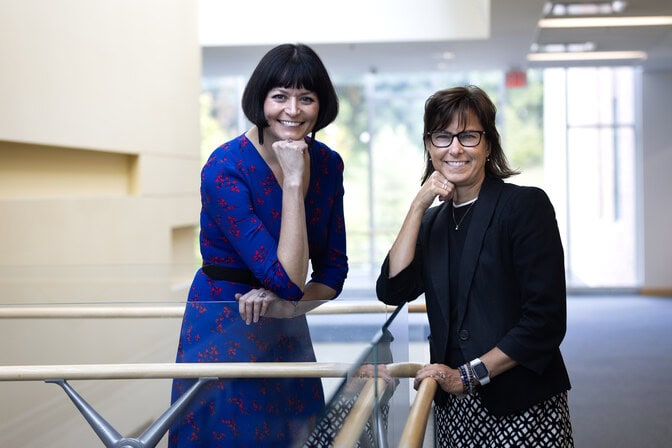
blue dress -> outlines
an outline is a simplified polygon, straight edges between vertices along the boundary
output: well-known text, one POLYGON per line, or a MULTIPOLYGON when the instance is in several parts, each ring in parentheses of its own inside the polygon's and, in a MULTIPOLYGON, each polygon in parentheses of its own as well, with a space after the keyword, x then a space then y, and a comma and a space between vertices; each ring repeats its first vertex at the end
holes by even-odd
MULTIPOLYGON (((292 283, 277 258, 277 246, 280 233, 282 190, 271 170, 248 139, 242 135, 217 148, 203 167, 201 175, 201 225, 200 246, 204 263, 250 270, 263 286, 286 300, 300 300, 302 293, 298 286, 292 283)), ((324 407, 324 395, 320 378, 269 379, 224 379, 207 383, 172 427, 169 436, 169 447, 290 447, 304 442, 324 407)), ((192 283, 183 319, 176 362, 315 362, 315 357, 305 315, 289 319, 261 318, 257 324, 246 325, 240 317, 234 294, 248 292, 252 287, 246 284, 212 279, 199 269, 192 283)), ((308 242, 312 271, 310 280, 329 286, 340 293, 348 271, 343 210, 343 164, 341 156, 316 140, 310 150, 310 186, 305 200, 308 242)), ((175 379, 171 396, 174 401, 193 384, 194 380, 175 379)))

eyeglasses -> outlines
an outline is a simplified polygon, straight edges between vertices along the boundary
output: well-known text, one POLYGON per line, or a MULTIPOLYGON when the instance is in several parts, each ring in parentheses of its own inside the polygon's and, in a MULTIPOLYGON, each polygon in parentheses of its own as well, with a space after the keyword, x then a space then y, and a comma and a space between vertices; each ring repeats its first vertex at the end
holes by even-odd
POLYGON ((426 132, 426 137, 430 137, 432 144, 438 148, 444 148, 448 147, 452 144, 454 137, 457 137, 460 144, 465 147, 474 147, 479 145, 482 137, 485 133, 485 131, 466 130, 456 134, 443 131, 426 132))

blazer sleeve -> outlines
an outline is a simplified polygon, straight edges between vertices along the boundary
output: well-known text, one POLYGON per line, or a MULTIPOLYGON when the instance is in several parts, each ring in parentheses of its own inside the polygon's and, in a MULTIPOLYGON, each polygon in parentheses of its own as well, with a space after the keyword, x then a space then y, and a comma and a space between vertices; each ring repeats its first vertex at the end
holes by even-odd
POLYGON ((425 292, 425 286, 423 277, 424 273, 423 264, 423 246, 428 239, 428 235, 439 210, 439 207, 432 207, 425 212, 418 235, 413 262, 395 276, 391 278, 389 276, 389 252, 381 267, 381 271, 376 283, 376 292, 379 300, 389 305, 397 306, 415 299, 425 292))
POLYGON ((418 266, 416 252, 416 259, 407 267, 392 278, 389 277, 389 253, 386 257, 381 267, 381 271, 376 283, 376 293, 379 300, 386 304, 390 305, 397 306, 415 299, 424 292, 424 287, 421 280, 421 270, 418 266))
POLYGON ((557 353, 566 331, 566 290, 564 264, 564 254, 553 207, 547 195, 539 188, 524 188, 516 201, 510 201, 511 221, 509 227, 510 243, 515 279, 519 289, 518 293, 521 306, 518 321, 497 344, 500 349, 522 365, 541 374, 557 353))

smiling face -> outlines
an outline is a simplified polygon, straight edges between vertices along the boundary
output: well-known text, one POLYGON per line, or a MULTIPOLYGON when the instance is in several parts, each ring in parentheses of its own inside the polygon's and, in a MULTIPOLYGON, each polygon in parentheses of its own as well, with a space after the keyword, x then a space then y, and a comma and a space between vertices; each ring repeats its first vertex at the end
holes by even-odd
POLYGON ((317 121, 319 110, 319 103, 317 95, 313 92, 305 89, 295 88, 275 87, 268 92, 263 105, 264 116, 269 126, 264 129, 264 142, 270 144, 279 140, 301 140, 313 130, 317 121))
MULTIPOLYGON (((428 136, 425 140, 434 169, 442 174, 447 180, 455 185, 457 190, 456 202, 460 203, 475 198, 485 177, 485 164, 490 152, 487 135, 483 135, 478 145, 471 147, 466 147, 461 144, 457 136, 454 137, 450 146, 442 148, 436 147, 428 136)), ((453 134, 457 134, 464 131, 483 131, 483 127, 474 113, 470 111, 466 113, 466 121, 461 124, 457 114, 445 128, 439 130, 453 134)))

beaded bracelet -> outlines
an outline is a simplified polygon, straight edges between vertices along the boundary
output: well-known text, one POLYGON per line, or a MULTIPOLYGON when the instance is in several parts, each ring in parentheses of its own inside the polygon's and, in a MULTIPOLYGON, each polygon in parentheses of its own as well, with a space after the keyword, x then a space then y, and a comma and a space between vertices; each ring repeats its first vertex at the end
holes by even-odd
POLYGON ((468 363, 463 366, 465 366, 465 370, 467 374, 467 379, 470 385, 471 394, 473 394, 475 389, 475 387, 474 383, 475 377, 468 363))
POLYGON ((464 393, 469 395, 473 394, 473 388, 471 383, 469 379, 469 375, 466 368, 465 369, 465 365, 461 365, 460 367, 459 365, 460 377, 461 381, 463 385, 464 391, 464 393))

